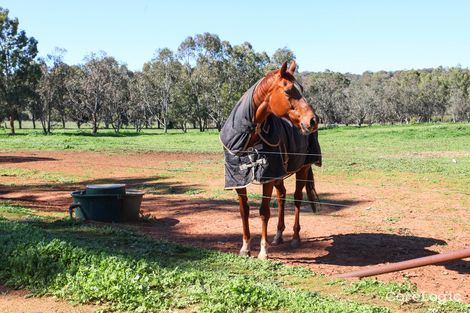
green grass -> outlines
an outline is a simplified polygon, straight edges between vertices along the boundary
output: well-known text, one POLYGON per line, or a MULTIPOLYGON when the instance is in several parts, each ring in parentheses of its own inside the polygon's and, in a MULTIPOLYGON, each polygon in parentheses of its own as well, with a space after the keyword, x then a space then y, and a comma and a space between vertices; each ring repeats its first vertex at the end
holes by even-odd
MULTIPOLYGON (((52 222, 40 220, 9 220, 0 218, 0 265, 0 282, 15 288, 27 288, 38 295, 53 295, 73 302, 103 304, 108 310, 127 310, 141 312, 180 309, 193 309, 203 312, 239 312, 262 311, 317 312, 391 312, 387 308, 337 299, 331 296, 283 287, 284 278, 290 276, 304 277, 313 274, 306 270, 289 268, 279 263, 239 257, 233 255, 182 246, 164 241, 157 241, 129 229, 107 226, 93 226, 63 220, 52 222)), ((2 204, 0 208, 0 213, 4 211, 11 212, 15 208, 2 204)), ((30 214, 31 210, 22 210, 26 214, 30 214)))
POLYGON ((26 169, 11 167, 0 167, 0 176, 10 177, 29 178, 40 179, 47 182, 60 183, 73 183, 85 180, 86 178, 85 176, 69 175, 65 175, 61 173, 46 172, 37 170, 30 169, 26 169))
MULTIPOLYGON (((278 262, 262 261, 203 249, 193 248, 150 238, 130 226, 84 224, 63 219, 52 219, 36 215, 36 211, 0 202, 0 283, 15 288, 26 288, 36 295, 52 295, 76 303, 91 303, 100 305, 105 311, 120 311, 145 312, 179 310, 192 310, 202 312, 253 312, 257 311, 308 312, 392 312, 399 308, 414 312, 418 306, 412 303, 395 303, 386 299, 386 295, 391 292, 400 296, 417 292, 416 287, 410 284, 386 283, 375 280, 365 280, 351 283, 343 280, 331 282, 328 277, 316 274, 307 269, 288 267, 278 262), (322 286, 335 289, 318 290, 322 286)), ((421 312, 468 312, 470 307, 459 302, 434 302, 425 300, 419 306, 421 312)))
MULTIPOLYGON (((352 179, 359 178, 379 177, 383 181, 395 181, 398 177, 403 180, 409 173, 414 181, 425 187, 436 185, 461 192, 467 192, 470 184, 470 124, 442 124, 395 125, 363 127, 338 127, 319 130, 319 134, 324 160, 321 173, 325 175, 341 176, 352 179)), ((159 130, 146 130, 139 134, 132 131, 127 131, 117 134, 109 130, 101 130, 94 137, 89 131, 69 130, 56 130, 52 135, 44 136, 40 131, 28 130, 18 130, 18 136, 9 136, 8 130, 0 129, 0 151, 33 150, 57 150, 102 151, 113 153, 129 153, 153 151, 165 152, 218 153, 222 157, 222 147, 216 131, 203 132, 191 131, 185 134, 175 130, 166 135, 159 130)), ((188 166, 168 170, 175 172, 191 171, 188 166)))
POLYGON ((123 131, 118 134, 111 130, 100 130, 97 135, 92 135, 89 130, 84 131, 78 130, 58 130, 50 135, 43 135, 39 130, 18 130, 17 135, 13 136, 9 135, 9 131, 4 129, 0 129, 0 151, 13 151, 18 149, 31 150, 63 150, 86 151, 132 152, 137 151, 194 152, 193 153, 211 152, 220 152, 221 146, 218 139, 218 133, 214 131, 203 132, 193 131, 185 134, 177 131, 172 131, 166 134, 159 130, 147 130, 141 133, 137 133, 134 131, 123 131))

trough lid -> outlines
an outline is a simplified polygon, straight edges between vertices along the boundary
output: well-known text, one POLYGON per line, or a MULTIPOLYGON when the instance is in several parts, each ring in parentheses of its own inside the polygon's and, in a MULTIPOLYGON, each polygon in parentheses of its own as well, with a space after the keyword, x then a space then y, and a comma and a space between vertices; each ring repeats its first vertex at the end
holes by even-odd
POLYGON ((126 185, 124 184, 95 184, 91 185, 87 185, 86 188, 89 189, 114 189, 125 188, 126 185))

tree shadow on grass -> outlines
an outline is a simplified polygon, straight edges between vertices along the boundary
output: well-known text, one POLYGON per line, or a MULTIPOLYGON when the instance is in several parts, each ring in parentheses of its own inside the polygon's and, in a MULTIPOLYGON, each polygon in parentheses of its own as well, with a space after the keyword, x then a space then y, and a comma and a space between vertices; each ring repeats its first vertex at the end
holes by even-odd
POLYGON ((152 136, 166 135, 165 136, 176 134, 183 134, 183 132, 179 133, 169 133, 165 134, 162 130, 159 132, 157 130, 150 132, 143 132, 129 131, 125 130, 118 133, 111 131, 103 131, 93 134, 90 129, 89 131, 83 131, 67 132, 57 133, 62 136, 73 137, 91 137, 95 138, 104 137, 102 138, 111 137, 121 138, 124 137, 129 137, 152 136))

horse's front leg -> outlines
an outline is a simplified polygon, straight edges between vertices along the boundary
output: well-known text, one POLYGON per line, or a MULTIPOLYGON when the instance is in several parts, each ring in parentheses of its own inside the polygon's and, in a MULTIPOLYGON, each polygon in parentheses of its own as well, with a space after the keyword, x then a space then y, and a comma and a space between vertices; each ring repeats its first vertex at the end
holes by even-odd
POLYGON ((240 212, 241 217, 242 221, 243 231, 243 245, 239 253, 240 256, 250 256, 250 248, 251 239, 249 227, 249 208, 246 188, 236 189, 238 195, 240 212))
POLYGON ((295 213, 294 225, 293 232, 294 230, 293 238, 290 244, 292 248, 298 248, 300 245, 300 235, 299 235, 301 227, 300 226, 300 210, 303 197, 302 191, 305 186, 309 167, 304 167, 296 173, 296 187, 294 195, 295 213))
POLYGON ((268 252, 267 231, 268 223, 270 216, 270 202, 272 194, 273 188, 274 183, 269 183, 263 184, 263 197, 261 202, 260 211, 260 215, 262 223, 261 243, 260 248, 260 252, 258 256, 259 259, 268 259, 268 252))
POLYGON ((274 186, 276 190, 277 195, 278 209, 278 220, 277 231, 275 236, 272 242, 272 245, 278 245, 282 243, 283 243, 283 232, 285 229, 284 217, 285 205, 286 189, 284 185, 284 181, 283 180, 280 180, 276 181, 274 186))

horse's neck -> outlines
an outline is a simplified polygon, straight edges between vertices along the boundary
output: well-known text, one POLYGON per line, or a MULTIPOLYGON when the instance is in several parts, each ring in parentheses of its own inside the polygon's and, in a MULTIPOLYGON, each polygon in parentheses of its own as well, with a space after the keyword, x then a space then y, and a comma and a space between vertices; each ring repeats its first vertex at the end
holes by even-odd
POLYGON ((262 124, 266 120, 270 113, 269 102, 269 95, 271 91, 272 77, 264 77, 258 84, 254 91, 253 95, 254 117, 254 122, 257 124, 262 124))
POLYGON ((266 120, 270 113, 269 104, 269 99, 270 87, 271 83, 270 78, 264 77, 258 84, 254 91, 253 96, 254 120, 256 127, 252 132, 252 134, 248 143, 248 147, 252 147, 254 143, 258 141, 259 137, 257 131, 261 125, 266 120))

